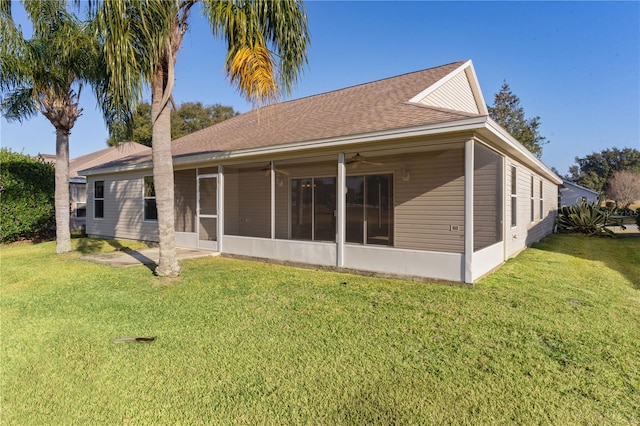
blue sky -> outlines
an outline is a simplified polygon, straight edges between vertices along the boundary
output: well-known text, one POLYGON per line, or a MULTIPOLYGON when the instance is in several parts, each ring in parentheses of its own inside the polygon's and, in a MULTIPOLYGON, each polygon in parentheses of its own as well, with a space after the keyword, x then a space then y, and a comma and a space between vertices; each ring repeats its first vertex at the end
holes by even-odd
MULTIPOLYGON (((574 158, 613 147, 640 149, 640 2, 334 2, 308 1, 306 5, 312 44, 308 52, 309 64, 290 98, 298 98, 466 59, 473 61, 486 102, 491 105, 495 94, 505 79, 520 99, 527 116, 541 116, 541 133, 551 141, 543 148, 543 161, 563 173, 574 163, 574 158)), ((174 96, 176 102, 193 101, 231 105, 241 113, 252 108, 228 83, 223 71, 225 53, 223 44, 213 38, 205 21, 195 12, 178 58, 174 96)), ((30 154, 55 153, 55 132, 50 123, 39 116, 21 124, 0 121, 2 146, 30 154)), ((107 132, 90 90, 84 90, 81 102, 84 112, 72 130, 70 148, 72 158, 106 147, 107 132)), ((17 9, 14 18, 25 26, 25 16, 17 9)))

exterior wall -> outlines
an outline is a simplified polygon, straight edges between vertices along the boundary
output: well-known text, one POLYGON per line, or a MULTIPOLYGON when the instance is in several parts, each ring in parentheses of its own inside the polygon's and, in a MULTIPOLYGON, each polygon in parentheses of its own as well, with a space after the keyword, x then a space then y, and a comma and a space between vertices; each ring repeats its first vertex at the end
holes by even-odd
POLYGON ((92 176, 87 179, 87 234, 92 236, 150 241, 158 241, 158 229, 157 222, 143 221, 143 177, 151 174, 151 170, 147 171, 99 176, 92 176), (94 181, 104 181, 104 219, 94 219, 94 181))
POLYGON ((506 257, 512 257, 532 243, 538 241, 553 232, 555 225, 557 206, 558 186, 552 182, 543 178, 518 162, 510 158, 506 160, 505 197, 505 229, 506 257), (517 223, 516 227, 511 227, 511 194, 510 189, 512 165, 516 166, 517 178, 517 223), (531 176, 534 176, 534 222, 531 221, 530 191, 531 185, 531 176), (541 179, 543 183, 543 218, 539 213, 539 183, 541 179))
POLYGON ((271 227, 270 208, 270 175, 260 168, 244 169, 225 167, 225 231, 226 235, 249 236, 263 238, 270 238, 271 227))
POLYGON ((196 207, 197 209, 196 198, 197 187, 196 180, 196 169, 182 170, 174 172, 174 192, 175 196, 174 207, 175 224, 176 232, 196 232, 196 207))
POLYGON ((464 149, 451 149, 443 151, 438 151, 392 158, 386 165, 392 166, 396 172, 394 181, 395 187, 395 242, 394 247, 398 248, 460 253, 464 252, 464 149), (403 180, 402 173, 403 167, 410 175, 408 180, 403 180))
MULTIPOLYGON (((460 253, 464 251, 464 201, 463 150, 458 148, 424 153, 367 158, 373 162, 379 162, 383 165, 360 164, 356 167, 347 165, 347 176, 354 176, 372 174, 394 174, 394 247, 399 248, 460 253), (408 179, 403 179, 403 172, 408 175, 408 179), (452 232, 452 227, 459 229, 452 232)), ((276 189, 276 238, 288 238, 289 179, 284 179, 286 184, 276 189)), ((336 176, 336 164, 322 164, 283 168, 290 173, 290 178, 336 176)))
POLYGON ((459 73, 434 91, 428 94, 425 98, 420 101, 422 104, 477 114, 479 113, 477 105, 467 77, 466 72, 459 72, 459 73))

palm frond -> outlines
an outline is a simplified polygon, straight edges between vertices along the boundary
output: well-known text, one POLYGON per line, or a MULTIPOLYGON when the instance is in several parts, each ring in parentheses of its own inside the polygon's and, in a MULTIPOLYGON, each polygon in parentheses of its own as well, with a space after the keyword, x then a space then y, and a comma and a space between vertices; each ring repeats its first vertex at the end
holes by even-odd
POLYGON ((124 0, 112 0, 89 3, 90 15, 95 18, 95 31, 103 45, 102 60, 106 72, 96 89, 96 94, 101 103, 105 118, 109 126, 117 122, 127 122, 130 118, 131 113, 141 98, 144 88, 149 82, 156 68, 166 55, 167 44, 179 9, 179 0, 154 1, 146 0, 132 2, 124 0))
POLYGON ((4 112, 4 116, 7 121, 15 121, 22 122, 36 115, 38 111, 34 99, 33 92, 33 88, 25 87, 8 92, 0 101, 0 109, 4 112))
POLYGON ((295 0, 209 0, 204 3, 203 11, 210 23, 215 36, 225 40, 228 46, 228 55, 226 63, 227 72, 233 84, 252 102, 277 99, 277 92, 281 91, 288 94, 298 78, 303 67, 307 62, 306 51, 309 40, 306 15, 302 2, 295 0))

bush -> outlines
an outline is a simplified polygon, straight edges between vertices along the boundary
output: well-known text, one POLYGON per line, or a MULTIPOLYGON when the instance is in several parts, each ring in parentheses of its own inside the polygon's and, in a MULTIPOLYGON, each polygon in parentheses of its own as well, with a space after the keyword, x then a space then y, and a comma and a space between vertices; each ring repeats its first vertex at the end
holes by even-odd
POLYGON ((46 163, 40 158, 33 158, 24 154, 14 152, 6 148, 0 148, 0 242, 4 243, 20 240, 47 236, 51 234, 55 221, 54 195, 55 189, 55 175, 54 166, 46 163))
POLYGON ((605 226, 619 226, 623 227, 621 220, 612 220, 610 217, 611 211, 606 208, 601 208, 602 203, 602 199, 589 203, 583 199, 579 205, 565 206, 561 207, 558 213, 557 222, 558 228, 560 232, 573 233, 580 233, 590 235, 603 235, 615 237, 615 233, 605 226))
POLYGON ((636 213, 635 219, 636 223, 637 226, 640 231, 640 208, 637 208, 635 213, 636 213))

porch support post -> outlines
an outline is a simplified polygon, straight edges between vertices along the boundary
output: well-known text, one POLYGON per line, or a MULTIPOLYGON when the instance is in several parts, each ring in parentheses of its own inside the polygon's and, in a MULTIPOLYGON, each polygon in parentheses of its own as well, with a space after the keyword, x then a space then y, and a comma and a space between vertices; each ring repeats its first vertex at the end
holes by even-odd
POLYGON ((337 218, 337 233, 336 237, 337 251, 337 259, 336 264, 339 268, 344 266, 344 248, 346 225, 346 172, 345 153, 338 153, 337 186, 337 210, 336 214, 337 218))
POLYGON ((218 165, 217 188, 217 236, 216 236, 218 248, 218 252, 223 252, 223 247, 222 243, 224 232, 224 168, 222 165, 218 165))
POLYGON ((473 284, 473 263, 474 241, 474 212, 473 205, 474 199, 473 195, 474 189, 474 139, 465 142, 464 185, 464 263, 464 281, 469 284, 473 284))
POLYGON ((276 173, 274 163, 273 161, 270 161, 270 189, 271 193, 270 198, 270 208, 271 214, 270 212, 271 239, 275 239, 276 228, 275 219, 276 207, 275 203, 276 183, 276 173))

